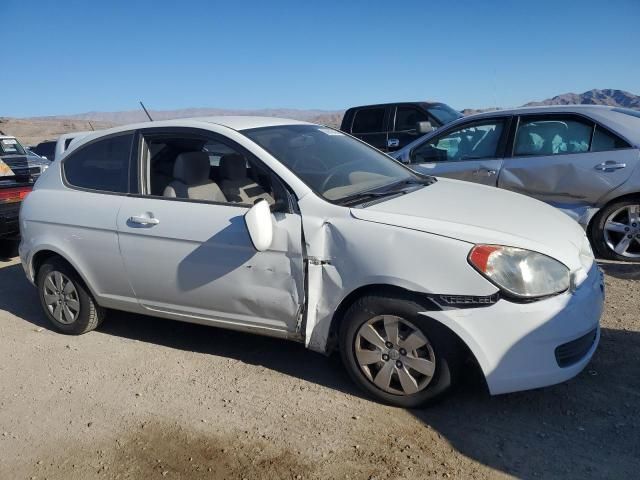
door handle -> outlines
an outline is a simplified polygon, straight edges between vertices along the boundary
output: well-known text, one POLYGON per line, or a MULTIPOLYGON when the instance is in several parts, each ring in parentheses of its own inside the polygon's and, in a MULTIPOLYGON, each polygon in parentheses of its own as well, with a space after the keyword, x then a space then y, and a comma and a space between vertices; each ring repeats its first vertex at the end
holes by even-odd
POLYGON ((398 147, 400 142, 399 139, 391 138, 387 140, 387 147, 390 148, 396 148, 398 147))
POLYGON ((156 225, 160 223, 158 219, 154 217, 152 213, 148 212, 142 215, 136 216, 132 216, 128 219, 128 223, 132 224, 135 226, 152 226, 156 225))
POLYGON ((596 170, 603 171, 611 171, 619 169, 626 168, 626 163, 619 163, 610 160, 603 163, 599 164, 594 167, 596 170))

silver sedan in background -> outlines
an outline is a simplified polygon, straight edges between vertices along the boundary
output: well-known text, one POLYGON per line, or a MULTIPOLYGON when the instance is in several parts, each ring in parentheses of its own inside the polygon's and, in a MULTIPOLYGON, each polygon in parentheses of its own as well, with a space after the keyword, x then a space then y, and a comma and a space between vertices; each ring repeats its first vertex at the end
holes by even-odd
POLYGON ((585 228, 597 253, 604 258, 640 262, 640 111, 622 108, 586 105, 535 107, 487 112, 462 118, 420 138, 391 155, 419 172, 489 185, 529 195, 553 205, 571 216, 585 228))

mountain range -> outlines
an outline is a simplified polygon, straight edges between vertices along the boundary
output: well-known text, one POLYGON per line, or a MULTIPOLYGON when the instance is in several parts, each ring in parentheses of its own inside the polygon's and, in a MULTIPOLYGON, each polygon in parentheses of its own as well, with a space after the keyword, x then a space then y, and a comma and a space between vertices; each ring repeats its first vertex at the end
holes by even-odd
MULTIPOLYGON (((63 133, 94 128, 107 128, 114 125, 146 121, 147 118, 142 109, 114 112, 91 112, 69 115, 25 118, 25 119, 0 118, 0 129, 6 133, 18 136, 25 144, 34 144, 46 139, 54 138, 63 133)), ((208 108, 189 108, 176 110, 149 110, 153 120, 194 117, 229 115, 252 115, 290 118, 339 127, 344 111, 339 110, 297 109, 259 109, 251 110, 208 108)), ((548 105, 586 104, 605 105, 640 109, 640 96, 622 90, 610 89, 595 89, 580 93, 565 93, 545 100, 528 102, 523 106, 548 105)), ((461 111, 466 115, 495 109, 466 109, 461 111)))
MULTIPOLYGON (((559 95, 540 101, 531 101, 521 106, 569 105, 582 104, 613 106, 636 109, 640 109, 640 96, 626 91, 614 89, 594 89, 581 93, 567 93, 559 95)), ((499 108, 489 108, 487 109, 466 109, 461 111, 466 115, 494 110, 499 110, 499 108)))

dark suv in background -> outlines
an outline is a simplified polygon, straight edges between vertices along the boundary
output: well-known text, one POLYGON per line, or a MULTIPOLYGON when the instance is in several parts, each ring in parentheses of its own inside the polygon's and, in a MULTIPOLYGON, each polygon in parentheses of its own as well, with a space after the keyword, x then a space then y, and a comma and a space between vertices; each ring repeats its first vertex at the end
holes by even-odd
POLYGON ((341 130, 358 138, 383 151, 395 151, 414 141, 421 136, 431 131, 460 118, 462 114, 444 103, 436 102, 402 102, 394 103, 362 106, 350 108, 346 111, 341 124, 341 130))

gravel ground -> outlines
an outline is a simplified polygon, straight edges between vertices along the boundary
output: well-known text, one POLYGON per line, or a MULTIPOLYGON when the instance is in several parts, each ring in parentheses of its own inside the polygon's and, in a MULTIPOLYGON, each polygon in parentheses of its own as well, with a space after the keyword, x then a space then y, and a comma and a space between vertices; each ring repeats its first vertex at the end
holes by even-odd
POLYGON ((604 264, 608 293, 601 345, 589 367, 574 380, 551 388, 490 398, 471 376, 454 395, 430 409, 410 411, 384 406, 363 398, 351 384, 338 361, 315 354, 294 343, 123 313, 113 313, 98 330, 77 338, 51 332, 40 309, 35 289, 28 284, 17 260, 0 262, 0 479, 179 478, 247 479, 260 478, 344 478, 359 479, 451 477, 637 478, 640 467, 640 293, 640 265, 604 264))

